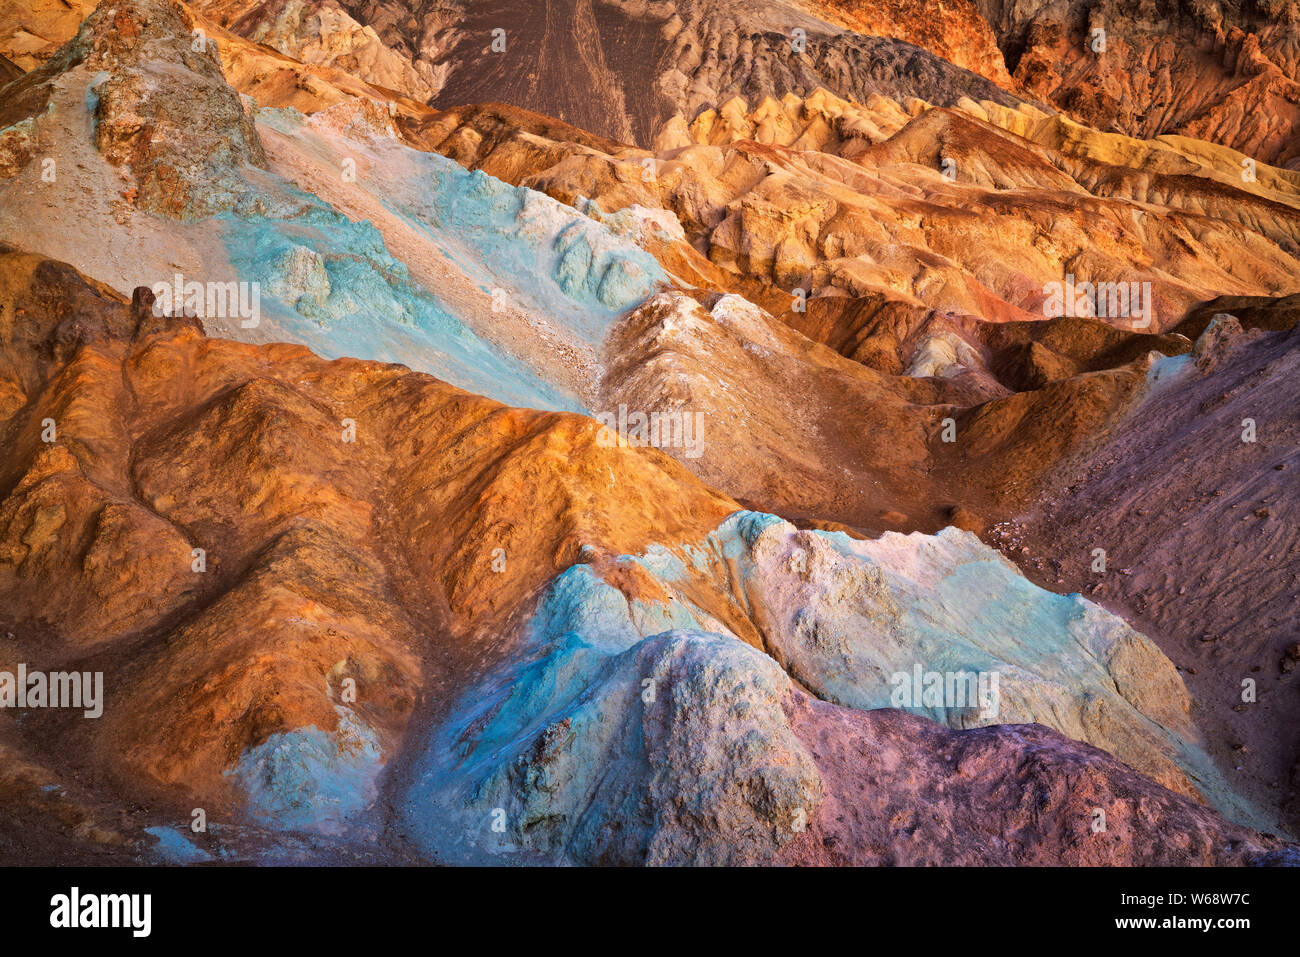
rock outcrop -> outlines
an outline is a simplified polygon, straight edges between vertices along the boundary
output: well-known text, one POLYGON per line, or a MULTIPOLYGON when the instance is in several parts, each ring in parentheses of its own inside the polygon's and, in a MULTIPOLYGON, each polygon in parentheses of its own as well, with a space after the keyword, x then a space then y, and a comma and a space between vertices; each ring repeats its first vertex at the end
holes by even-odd
POLYGON ((980 7, 996 35, 1012 75, 1028 94, 1053 103, 1079 121, 1095 127, 1144 137, 1179 134, 1229 146, 1263 162, 1291 168, 1299 150, 1296 125, 1300 112, 1300 61, 1297 57, 1298 10, 1293 2, 1200 4, 1186 0, 1161 0, 1136 8, 1120 2, 1008 3, 997 0, 981 0, 980 7))
POLYGON ((216 53, 184 7, 172 0, 152 0, 142 7, 130 8, 105 3, 91 14, 74 37, 43 65, 5 87, 0 122, 8 126, 61 106, 50 103, 56 81, 66 76, 91 78, 86 92, 92 108, 95 149, 110 163, 121 170, 134 203, 142 209, 184 220, 197 218, 234 207, 247 190, 241 174, 247 166, 264 166, 266 161, 260 141, 237 95, 227 85, 216 53))

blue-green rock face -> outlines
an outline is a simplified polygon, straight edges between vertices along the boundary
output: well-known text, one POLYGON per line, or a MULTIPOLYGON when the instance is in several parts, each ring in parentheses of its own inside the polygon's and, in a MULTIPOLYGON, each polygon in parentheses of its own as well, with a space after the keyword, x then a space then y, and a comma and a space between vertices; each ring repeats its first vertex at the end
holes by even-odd
POLYGON ((971 534, 948 528, 936 536, 891 534, 870 542, 837 533, 799 530, 775 516, 740 511, 699 544, 672 551, 656 546, 633 558, 670 597, 666 602, 630 600, 584 564, 559 575, 537 603, 521 657, 471 690, 428 743, 406 802, 405 827, 429 853, 454 861, 506 856, 531 861, 679 863, 770 860, 787 838, 790 817, 813 812, 823 791, 816 768, 789 729, 779 704, 792 690, 791 677, 819 698, 860 710, 900 707, 954 728, 1037 722, 1113 753, 1176 789, 1203 794, 1226 815, 1250 822, 1258 815, 1229 789, 1197 742, 1181 680, 1172 665, 1147 638, 1081 596, 1047 593, 971 534), (743 642, 698 604, 701 577, 761 629, 768 655, 743 642), (722 818, 746 821, 751 840, 722 847, 711 837, 722 818), (736 786, 761 778, 763 800, 736 786))
POLYGON ((223 333, 260 340, 280 338, 300 342, 327 357, 369 358, 401 363, 477 393, 517 406, 585 411, 581 398, 478 333, 497 308, 519 309, 544 318, 553 335, 595 354, 611 322, 670 281, 653 257, 605 225, 532 190, 512 186, 435 154, 426 154, 384 138, 341 139, 327 135, 293 110, 264 110, 257 115, 267 129, 293 136, 298 147, 334 169, 367 156, 384 176, 363 179, 366 192, 466 276, 482 299, 456 303, 412 278, 406 264, 394 257, 372 222, 350 220, 326 202, 271 175, 260 175, 245 202, 219 217, 227 256, 239 280, 261 283, 263 324, 251 331, 223 328, 223 333))

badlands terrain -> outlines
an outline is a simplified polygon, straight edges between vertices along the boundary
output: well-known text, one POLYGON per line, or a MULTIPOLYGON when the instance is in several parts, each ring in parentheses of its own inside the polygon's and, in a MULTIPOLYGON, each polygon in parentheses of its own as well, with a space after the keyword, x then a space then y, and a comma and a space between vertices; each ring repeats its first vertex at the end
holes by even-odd
POLYGON ((1274 865, 1300 863, 1300 481, 1300 11, 1294 3, 955 0, 941 5, 823 0, 0 0, 0 862, 25 863, 1274 865), (57 700, 56 675, 102 676, 99 702, 57 700))

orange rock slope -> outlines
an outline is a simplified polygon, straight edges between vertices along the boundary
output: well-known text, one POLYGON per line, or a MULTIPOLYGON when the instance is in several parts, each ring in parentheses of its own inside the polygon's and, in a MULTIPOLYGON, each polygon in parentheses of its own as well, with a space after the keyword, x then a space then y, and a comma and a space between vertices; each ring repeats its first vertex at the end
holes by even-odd
POLYGON ((457 687, 466 669, 503 653, 501 630, 520 601, 589 546, 616 554, 704 534, 735 507, 658 451, 601 446, 590 418, 509 409, 399 367, 345 360, 328 363, 291 344, 259 347, 205 337, 191 322, 156 320, 144 301, 136 311, 65 267, 10 251, 3 258, 5 429, 0 577, 7 664, 104 670, 115 703, 94 726, 40 722, 39 737, 65 756, 72 773, 130 793, 199 800, 214 813, 233 801, 223 771, 245 748, 303 724, 334 729, 341 681, 351 677, 362 690, 357 711, 389 748, 399 741, 419 698, 439 701, 457 687))

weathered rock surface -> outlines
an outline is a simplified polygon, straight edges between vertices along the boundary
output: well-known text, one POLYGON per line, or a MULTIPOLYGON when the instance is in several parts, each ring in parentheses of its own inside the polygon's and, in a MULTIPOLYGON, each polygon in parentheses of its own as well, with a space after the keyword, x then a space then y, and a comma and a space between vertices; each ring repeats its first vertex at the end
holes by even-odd
POLYGON ((790 321, 807 332, 794 291, 802 289, 809 309, 839 307, 825 298, 869 299, 878 295, 911 326, 900 331, 910 340, 930 311, 994 321, 1027 320, 1070 313, 1052 302, 1051 285, 1137 283, 1139 295, 1123 302, 1104 297, 1086 313, 1144 333, 1166 330, 1192 306, 1215 295, 1292 293, 1294 286, 1300 183, 1295 174, 1260 166, 1254 182, 1242 181, 1239 154, 1189 141, 1144 141, 1094 132, 1063 118, 968 100, 952 111, 872 97, 864 107, 821 92, 803 100, 731 101, 661 134, 658 152, 614 150, 497 110, 456 111, 407 124, 409 136, 462 162, 574 204, 580 196, 611 212, 632 204, 672 211, 690 240, 731 283, 760 283, 784 292, 790 321))
POLYGON ((999 0, 980 0, 980 6, 998 39, 1011 73, 1028 94, 1051 102, 1084 124, 1143 137, 1179 134, 1229 146, 1263 162, 1292 168, 1300 150, 1296 126, 1300 116, 1300 63, 1297 42, 1300 19, 1296 5, 1288 0, 1258 4, 1230 1, 1206 5, 1188 0, 1161 0, 1136 7, 1115 0, 1014 3, 999 0))
MULTIPOLYGON (((839 0, 766 0, 741 4, 731 0, 550 0, 521 9, 510 2, 326 0, 198 0, 192 5, 213 34, 224 29, 264 47, 245 46, 244 61, 273 50, 285 57, 263 91, 302 100, 357 83, 444 107, 495 101, 543 112, 623 142, 649 147, 663 123, 678 115, 689 121, 737 96, 753 101, 792 94, 804 98, 820 88, 864 104, 874 94, 954 106, 963 97, 1002 103, 1041 102, 1097 129, 1147 138, 1175 133, 1227 146, 1265 163, 1289 167, 1296 158, 1300 97, 1296 7, 1288 0, 1257 6, 1236 1, 1207 5, 1181 0, 1161 0, 1135 11, 1120 2, 966 0, 937 7, 893 2, 850 4, 839 0)), ((93 0, 56 4, 40 0, 0 15, 0 52, 26 70, 43 63, 95 6, 93 0)))
POLYGON ((184 7, 172 0, 148 0, 137 7, 102 4, 87 19, 75 36, 43 65, 8 85, 0 96, 0 124, 9 125, 48 111, 55 84, 68 74, 94 76, 88 95, 93 104, 94 144, 101 155, 123 172, 134 203, 143 209, 181 219, 194 219, 234 207, 247 190, 241 175, 245 166, 264 166, 266 161, 259 139, 237 95, 228 87, 214 50, 192 34, 196 24, 184 7))
POLYGON ((1181 327, 1198 336, 1193 354, 1157 363, 1150 392, 1093 451, 1060 467, 1049 482, 1067 493, 1043 492, 1039 505, 1008 534, 1029 545, 1034 561, 1020 560, 1028 573, 1054 587, 1076 588, 1128 618, 1150 635, 1182 670, 1198 704, 1194 712, 1225 775, 1261 806, 1277 807, 1293 827, 1297 817, 1295 779, 1300 743, 1293 731, 1300 719, 1294 676, 1277 667, 1293 637, 1300 596, 1300 545, 1296 538, 1298 442, 1296 365, 1300 362, 1294 304, 1284 300, 1220 300, 1181 327), (1105 551, 1104 571, 1098 572, 1093 549, 1105 551), (1069 549, 1051 548, 1051 542, 1070 542, 1069 549), (1223 311, 1230 304, 1242 318, 1223 311))
POLYGON ((875 92, 901 99, 914 96, 948 105, 969 94, 1013 105, 1020 100, 985 79, 916 46, 889 38, 851 33, 794 5, 775 2, 739 3, 729 0, 648 3, 617 0, 554 0, 521 6, 507 0, 467 3, 457 0, 426 0, 413 4, 345 2, 313 5, 308 13, 299 0, 265 3, 200 0, 194 7, 244 37, 268 43, 297 59, 343 67, 364 80, 442 107, 494 101, 542 112, 622 142, 649 146, 663 121, 719 105, 735 96, 808 95, 821 86, 860 101, 875 92))
POLYGON ((1269 858, 1257 850, 1257 837, 1239 828, 1223 831, 1210 811, 1168 791, 1151 792, 1146 778, 1090 747, 1068 741, 1038 725, 1002 726, 954 732, 914 716, 891 710, 865 712, 841 709, 796 693, 787 706, 795 734, 811 752, 830 795, 804 837, 781 851, 781 863, 808 865, 936 865, 943 864, 1185 866, 1257 863, 1269 858))
MULTIPOLYGON (((1255 860, 1271 843, 1239 828, 1225 833, 1211 812, 1103 755, 1030 721, 1063 722, 1080 705, 1091 714, 1072 733, 1109 743, 1149 770, 1175 751, 1215 780, 1204 753, 1167 749, 1188 724, 1181 681, 1153 645, 1077 597, 1020 594, 1013 624, 988 629, 979 621, 956 625, 958 651, 946 636, 929 642, 914 630, 942 604, 968 608, 952 589, 986 590, 970 566, 937 572, 930 559, 971 548, 951 536, 928 542, 881 540, 876 563, 856 564, 863 587, 847 588, 845 558, 827 559, 828 540, 763 516, 741 513, 696 547, 653 550, 638 558, 576 565, 557 578, 538 604, 516 660, 491 673, 428 738, 402 802, 403 832, 427 852, 446 863, 975 863, 1204 863, 1255 860), (998 665, 1006 698, 984 703, 1004 713, 979 715, 979 706, 915 705, 914 710, 958 730, 996 721, 997 727, 955 732, 892 710, 883 676, 910 655, 924 658, 924 667, 980 670, 979 656, 1007 655, 998 665), (783 604, 808 597, 783 585, 778 566, 795 566, 782 541, 807 548, 803 575, 830 616, 865 615, 845 634, 814 610, 791 627, 783 604), (1103 677, 1072 702, 1048 689, 1054 667, 1061 676, 1080 674, 1080 651, 1103 677), (1092 609, 1055 635, 1049 607, 1072 603, 1092 609), (874 711, 825 702, 846 690, 880 697, 874 711), (1165 840, 1144 837, 1152 813, 1177 824, 1165 840), (924 726, 925 755, 911 755, 911 733, 924 726), (871 664, 852 657, 870 646, 871 664), (1107 828, 1095 831, 1099 807, 1107 828)), ((1011 582, 1019 576, 985 549, 984 563, 1011 582)), ((1182 771, 1169 762, 1163 775, 1192 798, 1182 771)), ((1218 798, 1236 800, 1217 782, 1218 798)))
POLYGON ((907 42, 936 54, 950 62, 987 78, 1006 91, 1018 91, 1017 84, 1008 73, 1003 55, 991 26, 984 18, 981 5, 973 0, 959 0, 941 5, 920 5, 902 0, 875 0, 868 4, 842 0, 796 0, 796 5, 807 9, 828 21, 862 34, 893 38, 907 42))

